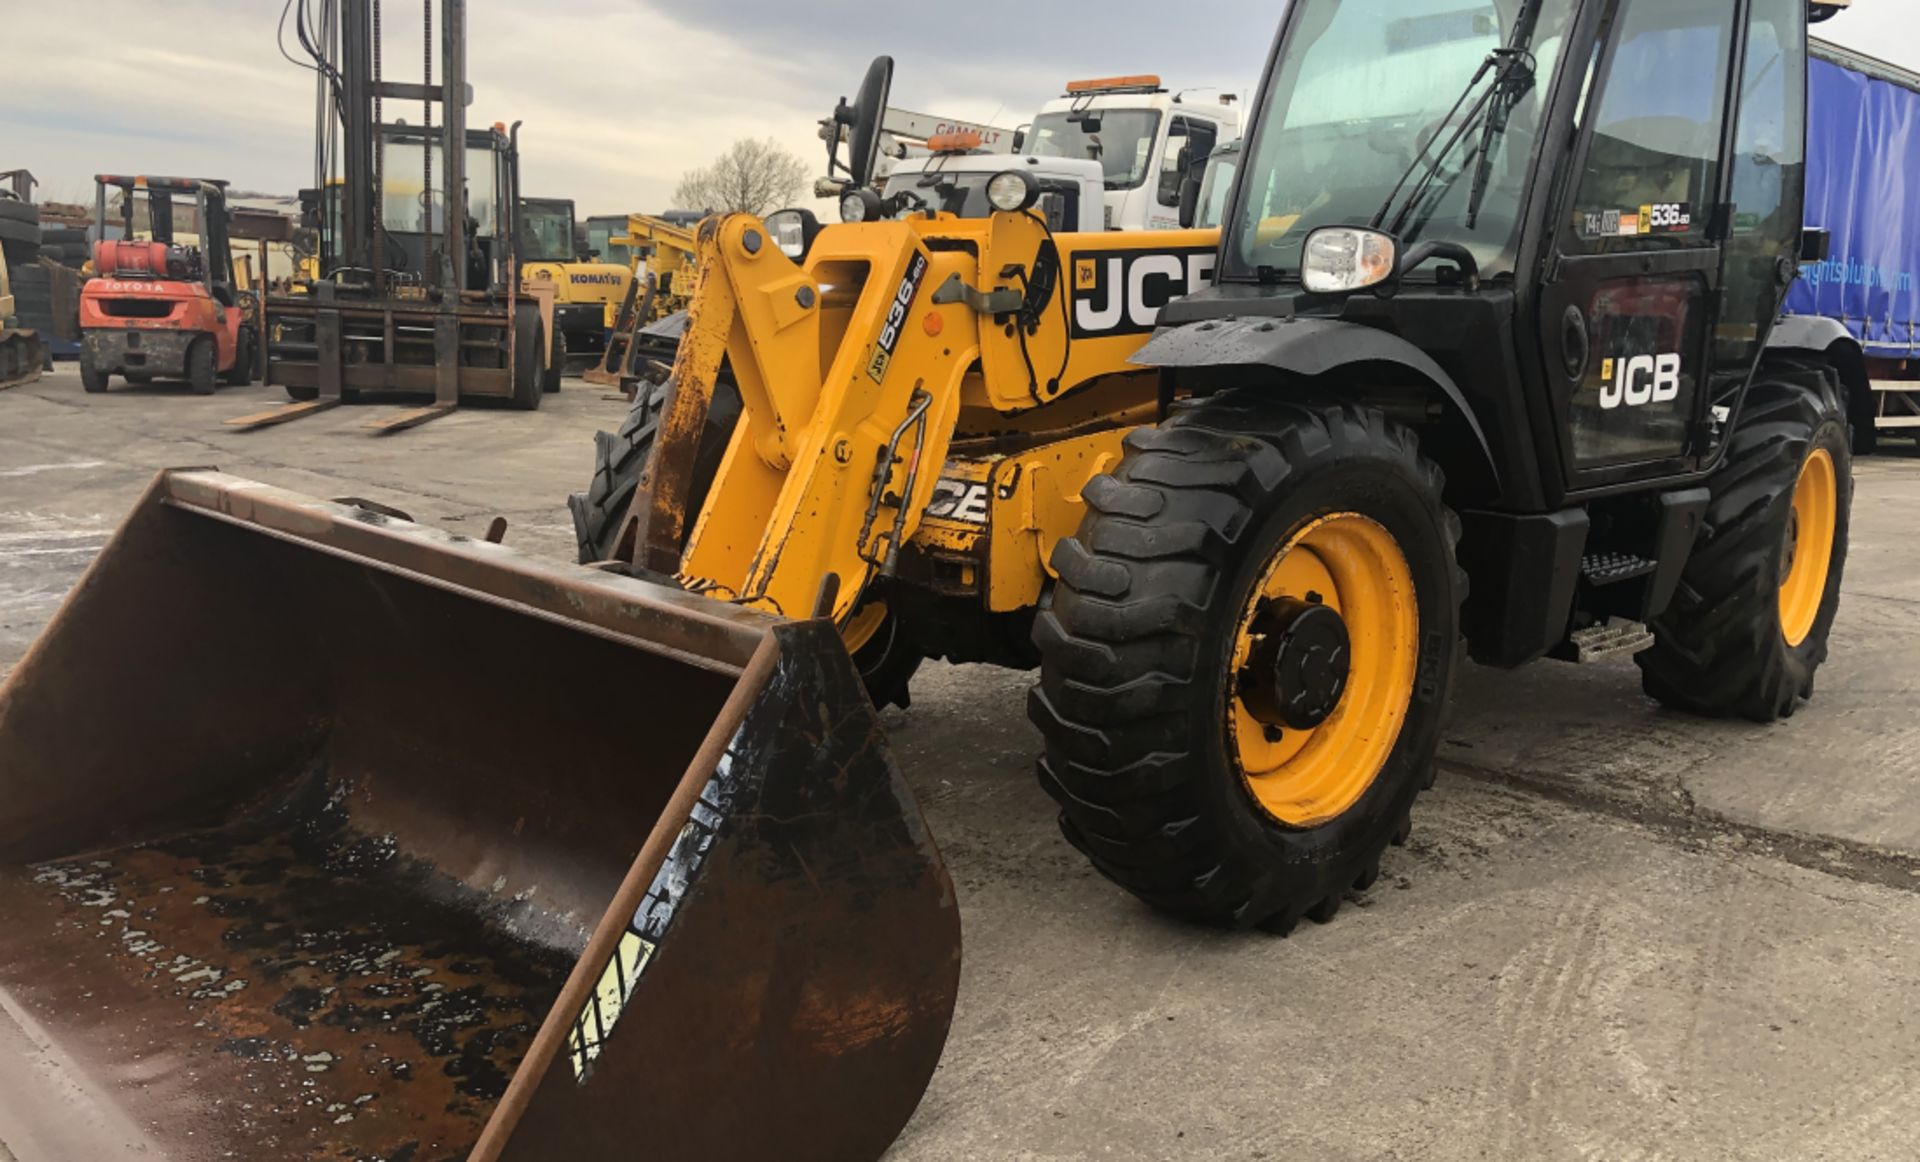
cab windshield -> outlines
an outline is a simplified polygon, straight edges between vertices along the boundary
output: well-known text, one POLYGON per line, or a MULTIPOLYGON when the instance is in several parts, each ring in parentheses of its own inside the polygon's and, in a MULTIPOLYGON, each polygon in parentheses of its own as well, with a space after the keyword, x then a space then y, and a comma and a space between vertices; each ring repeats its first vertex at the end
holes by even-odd
POLYGON ((573 214, 572 205, 564 203, 523 202, 521 250, 523 262, 569 262, 574 259, 573 214))
POLYGON ((1026 155, 1096 160, 1102 165, 1107 190, 1127 190, 1142 186, 1156 161, 1155 145, 1161 120, 1159 111, 1144 109, 1104 109, 1090 107, 1081 110, 1047 113, 1037 117, 1027 138, 1026 155))
POLYGON ((1512 272, 1528 174, 1549 88, 1572 18, 1574 0, 1297 0, 1233 216, 1223 278, 1298 278, 1304 238, 1319 227, 1397 222, 1403 240, 1457 241, 1471 251, 1487 278, 1512 272), (1525 67, 1475 77, 1492 52, 1516 48, 1525 67), (1480 99, 1499 86, 1492 102, 1480 99), (1395 186, 1412 174, 1397 196, 1395 186))

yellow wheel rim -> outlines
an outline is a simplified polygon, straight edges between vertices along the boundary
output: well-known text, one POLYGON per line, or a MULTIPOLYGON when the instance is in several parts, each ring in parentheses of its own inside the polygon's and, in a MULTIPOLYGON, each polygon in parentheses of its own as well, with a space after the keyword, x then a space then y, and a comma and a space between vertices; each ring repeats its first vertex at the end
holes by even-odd
POLYGON ((1419 619, 1412 573, 1397 540, 1379 523, 1358 514, 1334 514, 1311 521, 1286 540, 1271 560, 1238 619, 1233 646, 1227 725, 1230 754, 1259 808, 1283 826, 1305 829, 1325 823, 1349 810, 1375 782, 1397 742, 1411 702, 1418 667, 1419 619), (1277 603, 1327 606, 1343 620, 1348 641, 1346 679, 1330 714, 1310 728, 1276 725, 1271 711, 1259 715, 1248 703, 1256 681, 1248 664, 1272 648, 1270 616, 1277 603))
POLYGON ((1837 473, 1831 454, 1824 448, 1815 448, 1804 465, 1795 490, 1786 547, 1788 565, 1780 590, 1780 622, 1783 635, 1790 649, 1802 645, 1812 633, 1826 594, 1837 533, 1838 497, 1837 473))
POLYGON ((887 620, 888 610, 884 601, 870 601, 854 611, 841 630, 844 643, 849 653, 857 653, 874 639, 887 620))

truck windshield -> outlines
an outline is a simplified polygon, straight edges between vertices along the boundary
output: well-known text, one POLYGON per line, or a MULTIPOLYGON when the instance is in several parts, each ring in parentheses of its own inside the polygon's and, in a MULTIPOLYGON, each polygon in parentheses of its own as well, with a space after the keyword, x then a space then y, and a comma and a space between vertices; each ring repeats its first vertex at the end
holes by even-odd
POLYGON ((1574 0, 1298 0, 1259 122, 1261 126, 1229 229, 1223 278, 1297 277, 1304 238, 1319 226, 1369 225, 1405 174, 1432 169, 1431 180, 1406 187, 1410 203, 1394 207, 1404 243, 1415 239, 1457 241, 1470 249, 1487 277, 1511 272, 1528 173, 1550 84, 1571 21, 1574 0), (1515 84, 1495 103, 1497 132, 1486 132, 1488 104, 1478 99, 1494 81, 1483 79, 1463 104, 1460 95, 1495 50, 1508 48, 1528 54, 1532 83, 1515 84), (1443 157, 1440 153, 1463 127, 1467 130, 1443 157))
POLYGON ((1031 156, 1099 160, 1105 173, 1106 190, 1129 190, 1143 185, 1156 159, 1155 145, 1161 120, 1160 112, 1148 109, 1088 109, 1079 114, 1066 111, 1043 114, 1036 119, 1027 140, 1026 153, 1031 156))
POLYGON ((523 203, 521 251, 523 262, 569 262, 574 259, 573 212, 571 204, 532 202, 523 203))

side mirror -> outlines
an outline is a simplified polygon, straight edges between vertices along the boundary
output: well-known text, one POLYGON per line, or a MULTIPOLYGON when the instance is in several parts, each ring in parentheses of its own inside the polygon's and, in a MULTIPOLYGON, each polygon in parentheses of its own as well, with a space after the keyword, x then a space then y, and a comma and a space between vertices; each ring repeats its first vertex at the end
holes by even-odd
POLYGON ((843 101, 835 111, 834 122, 846 126, 849 149, 847 168, 852 186, 866 186, 872 181, 878 159, 881 134, 881 123, 889 99, 894 63, 891 57, 881 56, 874 59, 853 104, 849 106, 843 101))
POLYGON ((1192 229, 1198 221, 1199 203, 1202 184, 1201 178, 1190 176, 1181 181, 1178 198, 1178 218, 1180 226, 1184 229, 1192 229))
POLYGON ((1805 228, 1802 232, 1799 258, 1802 263, 1815 263, 1827 261, 1831 255, 1831 232, 1823 228, 1805 228))
POLYGON ((1023 126, 1015 129, 1012 141, 1012 152, 1017 155, 1023 153, 1028 132, 1027 127, 1023 126))
POLYGON ((796 264, 804 260, 821 228, 816 216, 808 210, 801 208, 790 208, 769 215, 764 221, 765 228, 779 250, 796 264))

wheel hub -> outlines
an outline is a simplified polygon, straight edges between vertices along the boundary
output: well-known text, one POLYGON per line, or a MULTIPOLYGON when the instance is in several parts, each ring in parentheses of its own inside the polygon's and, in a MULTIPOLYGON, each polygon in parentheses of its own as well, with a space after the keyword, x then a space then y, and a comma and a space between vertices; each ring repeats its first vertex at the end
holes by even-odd
POLYGON ((1269 726, 1309 731, 1325 723, 1338 707, 1351 675, 1351 642, 1345 621, 1337 611, 1321 603, 1284 596, 1270 602, 1255 622, 1256 642, 1242 680, 1242 696, 1251 715, 1269 726))

